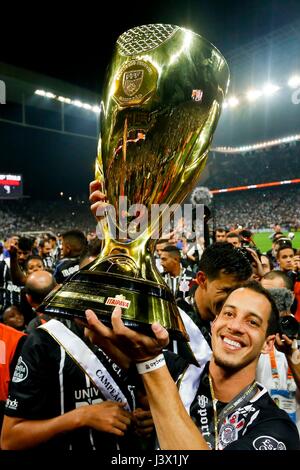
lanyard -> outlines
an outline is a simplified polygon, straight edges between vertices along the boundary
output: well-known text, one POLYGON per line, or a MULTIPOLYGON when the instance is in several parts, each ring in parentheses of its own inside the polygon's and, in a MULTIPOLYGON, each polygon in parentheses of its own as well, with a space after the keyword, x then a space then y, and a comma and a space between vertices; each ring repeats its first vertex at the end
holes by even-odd
MULTIPOLYGON (((277 385, 279 389, 279 376, 276 358, 275 355, 275 349, 273 346, 273 348, 269 354, 269 355, 271 366, 272 377, 275 384, 277 384, 277 385)), ((288 367, 287 374, 287 384, 289 384, 293 379, 293 375, 291 371, 290 367, 288 367)))
POLYGON ((215 397, 212 381, 210 374, 208 374, 211 395, 212 399, 214 419, 215 448, 217 451, 219 447, 218 428, 219 423, 223 421, 225 417, 230 414, 239 407, 243 406, 251 400, 257 392, 257 385, 255 380, 249 385, 245 388, 224 407, 221 411, 218 417, 217 408, 217 401, 215 397))

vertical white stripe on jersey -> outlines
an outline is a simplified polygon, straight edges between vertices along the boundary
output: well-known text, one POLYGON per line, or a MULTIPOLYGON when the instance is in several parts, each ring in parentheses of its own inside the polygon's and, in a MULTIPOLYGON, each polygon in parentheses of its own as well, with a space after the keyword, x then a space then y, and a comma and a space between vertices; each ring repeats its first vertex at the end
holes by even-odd
MULTIPOLYGON (((89 435, 90 441, 92 448, 92 450, 96 450, 96 448, 94 442, 93 433, 91 427, 89 430, 89 435)), ((90 386, 90 379, 88 375, 86 374, 85 373, 86 385, 88 389, 90 386)), ((92 399, 91 402, 89 406, 93 404, 92 399)))
POLYGON ((61 411, 61 415, 65 414, 64 413, 64 393, 63 374, 63 370, 65 362, 65 351, 63 347, 60 347, 61 355, 59 370, 59 375, 60 395, 60 399, 61 411))
MULTIPOLYGON (((64 391, 63 374, 63 370, 65 363, 65 351, 63 347, 62 346, 60 347, 61 355, 59 371, 59 376, 60 394, 61 414, 62 416, 64 413, 64 391)), ((72 450, 72 445, 70 442, 69 446, 69 450, 72 450)))

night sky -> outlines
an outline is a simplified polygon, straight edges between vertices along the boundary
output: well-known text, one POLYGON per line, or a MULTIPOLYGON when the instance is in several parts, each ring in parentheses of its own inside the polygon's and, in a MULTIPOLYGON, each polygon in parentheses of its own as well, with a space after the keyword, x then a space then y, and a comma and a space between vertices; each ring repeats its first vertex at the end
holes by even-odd
POLYGON ((32 9, 26 1, 25 6, 11 7, 2 5, 0 15, 1 26, 0 31, 0 62, 6 62, 62 79, 85 87, 99 94, 106 66, 110 59, 113 46, 119 34, 134 26, 150 23, 170 23, 191 28, 211 41, 225 54, 229 51, 275 29, 300 18, 300 0, 142 0, 105 1, 105 14, 102 0, 100 7, 91 2, 73 3, 70 8, 62 10, 63 3, 43 3, 37 8, 32 9))

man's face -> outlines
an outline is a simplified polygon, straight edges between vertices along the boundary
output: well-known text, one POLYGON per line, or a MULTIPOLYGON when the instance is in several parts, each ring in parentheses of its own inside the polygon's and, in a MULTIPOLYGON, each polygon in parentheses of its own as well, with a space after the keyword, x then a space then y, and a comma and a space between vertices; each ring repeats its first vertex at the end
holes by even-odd
POLYGON ((160 255, 161 257, 162 251, 167 245, 167 243, 158 243, 160 244, 156 244, 156 251, 159 257, 160 255))
POLYGON ((235 247, 241 247, 241 243, 239 239, 239 237, 228 237, 226 240, 227 242, 232 244, 235 247))
POLYGON ((294 266, 294 253, 293 249, 289 248, 285 248, 278 253, 278 258, 277 258, 279 265, 281 271, 286 271, 293 270, 294 266))
POLYGON ((265 274, 271 271, 269 258, 267 256, 263 255, 262 255, 260 259, 261 259, 261 262, 264 273, 265 274))
POLYGON ((170 254, 166 252, 162 252, 161 257, 160 255, 161 264, 164 269, 164 271, 173 275, 180 269, 180 262, 178 258, 176 257, 171 256, 170 254))
POLYGON ((214 320, 215 316, 220 312, 223 304, 232 288, 238 287, 243 281, 237 280, 236 276, 232 274, 225 274, 221 272, 216 280, 210 280, 202 273, 204 279, 200 280, 199 277, 200 273, 198 273, 198 282, 202 286, 195 291, 195 302, 204 319, 209 320, 214 320))
POLYGON ((229 295, 219 315, 212 324, 212 346, 215 363, 220 366, 233 370, 238 370, 245 367, 250 364, 255 365, 261 352, 267 352, 268 348, 273 345, 274 335, 266 338, 269 317, 271 312, 271 306, 267 298, 261 294, 246 288, 239 288, 229 295))
POLYGON ((5 310, 4 318, 3 320, 5 324, 12 327, 13 328, 19 329, 23 327, 24 325, 24 317, 22 313, 14 306, 12 306, 5 310))
POLYGON ((216 242, 225 242, 226 240, 226 234, 225 230, 223 231, 218 231, 217 229, 216 234, 216 242))
POLYGON ((42 256, 46 256, 50 254, 52 249, 51 243, 48 241, 46 242, 45 242, 43 247, 41 248, 41 252, 42 256))
POLYGON ((18 248, 17 251, 17 257, 18 261, 21 266, 24 266, 24 264, 28 257, 32 254, 31 250, 23 250, 18 248))
POLYGON ((42 261, 38 259, 32 259, 28 261, 27 266, 27 273, 28 275, 36 271, 43 270, 45 269, 42 261))

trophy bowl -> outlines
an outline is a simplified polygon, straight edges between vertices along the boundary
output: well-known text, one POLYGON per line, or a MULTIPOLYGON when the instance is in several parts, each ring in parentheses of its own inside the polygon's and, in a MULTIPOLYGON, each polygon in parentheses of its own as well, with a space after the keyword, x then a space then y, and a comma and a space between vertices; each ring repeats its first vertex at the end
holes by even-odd
POLYGON ((96 177, 101 183, 111 208, 101 223, 101 234, 104 240, 103 250, 96 260, 69 278, 57 291, 46 298, 39 310, 55 316, 85 318, 85 310, 91 307, 103 322, 109 325, 112 311, 116 305, 122 307, 122 319, 126 325, 147 334, 152 335, 151 323, 158 321, 168 330, 172 339, 189 340, 173 296, 157 269, 152 255, 154 235, 165 211, 175 204, 180 204, 195 185, 204 167, 229 81, 229 69, 223 56, 209 41, 189 30, 178 26, 165 24, 152 24, 133 28, 119 36, 109 68, 102 96, 100 122, 100 134, 96 164, 96 177), (160 212, 149 219, 149 212, 154 207, 163 207, 160 212))

